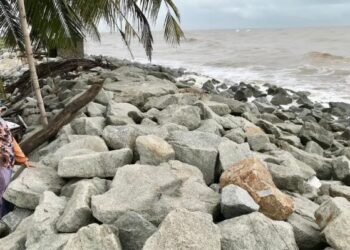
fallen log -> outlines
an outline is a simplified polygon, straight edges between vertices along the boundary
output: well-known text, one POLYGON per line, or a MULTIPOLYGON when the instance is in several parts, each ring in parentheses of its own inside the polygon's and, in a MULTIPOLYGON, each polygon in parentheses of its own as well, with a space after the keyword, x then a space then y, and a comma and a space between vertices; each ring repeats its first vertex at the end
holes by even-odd
MULTIPOLYGON (((26 155, 30 154, 33 151, 45 142, 55 137, 61 128, 73 120, 79 110, 92 101, 93 101, 102 88, 103 84, 103 80, 99 79, 93 82, 91 87, 88 90, 68 104, 62 112, 57 115, 54 119, 49 122, 48 126, 39 131, 20 143, 21 148, 26 155)), ((12 180, 16 179, 21 173, 25 169, 22 167, 13 175, 12 180)))
MULTIPOLYGON (((110 69, 115 69, 115 66, 107 62, 103 62, 102 59, 98 60, 82 59, 70 59, 66 60, 53 62, 42 63, 36 66, 38 77, 40 79, 49 77, 53 77, 66 74, 80 68, 83 70, 89 70, 96 67, 100 67, 110 69)), ((20 97, 29 95, 32 89, 31 84, 30 72, 26 71, 15 83, 8 86, 6 86, 6 93, 12 93, 17 87, 21 95, 17 97, 15 101, 20 97)))

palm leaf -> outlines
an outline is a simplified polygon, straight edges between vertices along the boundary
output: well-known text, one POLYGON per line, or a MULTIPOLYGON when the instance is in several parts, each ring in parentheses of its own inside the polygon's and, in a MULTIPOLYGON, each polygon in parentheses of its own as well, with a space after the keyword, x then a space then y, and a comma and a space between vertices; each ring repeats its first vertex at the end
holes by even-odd
POLYGON ((85 37, 83 29, 84 25, 80 18, 76 14, 71 7, 65 0, 43 0, 39 1, 35 0, 26 0, 26 9, 28 22, 31 27, 31 34, 33 43, 40 43, 47 47, 68 47, 75 46, 77 42, 85 37))
POLYGON ((172 44, 179 44, 181 40, 182 37, 184 37, 184 34, 178 23, 175 18, 171 15, 170 11, 168 11, 165 19, 164 26, 164 39, 172 44))
MULTIPOLYGON (((179 43, 184 34, 180 26, 180 16, 179 11, 172 0, 39 0, 26 0, 26 6, 28 23, 31 27, 31 38, 35 47, 42 46, 47 48, 52 47, 65 47, 74 46, 76 42, 88 35, 92 36, 96 39, 100 40, 100 35, 97 29, 98 25, 102 19, 110 26, 111 30, 117 30, 130 51, 131 38, 136 38, 142 44, 149 59, 151 60, 153 49, 153 37, 149 20, 156 21, 162 6, 165 5, 168 11, 164 23, 164 36, 167 42, 174 44, 179 43)), ((18 21, 18 10, 15 4, 17 0, 0 0, 0 32, 6 38, 9 43, 20 45, 23 38, 20 31, 18 21)))
POLYGON ((5 45, 11 47, 19 46, 20 48, 24 48, 23 39, 23 35, 20 26, 18 16, 18 8, 16 4, 6 0, 0 0, 0 33, 1 35, 4 39, 5 45))

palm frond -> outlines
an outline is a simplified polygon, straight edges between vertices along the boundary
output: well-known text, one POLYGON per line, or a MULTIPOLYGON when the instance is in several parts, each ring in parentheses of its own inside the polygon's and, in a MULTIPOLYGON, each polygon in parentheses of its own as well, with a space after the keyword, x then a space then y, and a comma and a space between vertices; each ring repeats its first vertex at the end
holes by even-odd
POLYGON ((0 0, 0 33, 4 40, 6 46, 13 47, 19 46, 21 48, 25 47, 24 46, 23 41, 23 35, 20 26, 18 16, 18 7, 16 4, 6 0, 0 0))
POLYGON ((66 0, 47 0, 43 1, 31 0, 26 0, 26 5, 27 19, 31 29, 31 34, 33 43, 40 43, 47 47, 68 47, 75 46, 77 42, 85 37, 84 30, 84 24, 66 0))
POLYGON ((184 37, 184 34, 180 26, 176 20, 171 14, 170 11, 168 11, 165 19, 164 26, 164 37, 166 41, 174 45, 175 44, 179 44, 181 40, 182 37, 184 37))
MULTIPOLYGON (((65 47, 74 46, 76 42, 82 39, 88 34, 98 40, 100 39, 100 34, 97 27, 101 20, 104 20, 112 30, 116 30, 121 34, 122 38, 130 52, 131 38, 135 38, 142 44, 149 59, 151 60, 153 49, 153 38, 150 21, 156 22, 163 5, 167 8, 167 14, 164 23, 164 36, 167 42, 174 44, 179 43, 184 34, 180 26, 180 14, 173 0, 39 0, 26 0, 26 9, 28 22, 31 28, 31 36, 34 47, 43 46, 47 48, 54 47, 65 47)), ((7 39, 8 43, 20 45, 23 39, 18 21, 18 9, 16 4, 16 0, 0 0, 0 32, 7 39)))

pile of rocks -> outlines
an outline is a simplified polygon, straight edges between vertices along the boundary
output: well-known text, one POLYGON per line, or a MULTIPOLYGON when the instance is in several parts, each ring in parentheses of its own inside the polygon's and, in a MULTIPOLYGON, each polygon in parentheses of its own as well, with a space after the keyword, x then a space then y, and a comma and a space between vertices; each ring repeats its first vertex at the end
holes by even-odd
MULTIPOLYGON (((56 139, 37 149, 31 156, 37 168, 26 170, 10 185, 3 196, 15 205, 15 210, 2 219, 7 226, 0 229, 6 236, 0 239, 0 249, 84 249, 164 250, 173 249, 277 249, 350 249, 350 180, 349 113, 346 104, 332 103, 327 109, 308 99, 307 94, 269 86, 262 90, 257 87, 242 83, 228 88, 214 80, 206 83, 203 90, 192 87, 193 82, 175 80, 180 74, 152 66, 132 65, 119 62, 118 69, 112 71, 96 68, 73 80, 47 79, 43 90, 49 110, 52 116, 88 87, 89 78, 98 76, 105 79, 104 87, 94 101, 87 105, 73 121, 62 129, 56 139)), ((33 127, 38 126, 38 120, 31 117, 29 109, 34 108, 34 102, 28 98, 20 104, 26 120, 33 127)))

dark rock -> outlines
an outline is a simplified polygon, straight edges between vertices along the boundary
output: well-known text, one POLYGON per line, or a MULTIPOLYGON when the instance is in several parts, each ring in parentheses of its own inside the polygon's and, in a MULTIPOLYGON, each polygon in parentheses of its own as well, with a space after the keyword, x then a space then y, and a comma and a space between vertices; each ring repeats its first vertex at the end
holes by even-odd
POLYGON ((337 116, 341 117, 350 116, 350 104, 341 102, 331 102, 329 103, 330 107, 330 113, 337 116))
POLYGON ((348 157, 343 156, 335 159, 333 162, 334 175, 337 179, 342 181, 348 185, 350 185, 350 160, 346 158, 348 157))
POLYGON ((324 241, 324 237, 321 236, 321 233, 319 227, 315 222, 304 217, 296 213, 293 213, 288 219, 288 223, 292 225, 296 242, 299 248, 299 249, 312 250, 322 249, 326 245, 324 241))
POLYGON ((232 184, 227 186, 222 189, 221 200, 221 211, 224 217, 228 219, 253 212, 257 211, 259 210, 259 206, 249 194, 247 191, 238 186, 232 184))
POLYGON ((305 122, 299 134, 302 141, 302 142, 306 144, 309 140, 310 141, 314 140, 324 148, 329 148, 332 144, 334 140, 334 135, 320 126, 316 123, 309 122, 305 122))
POLYGON ((346 129, 338 138, 339 139, 346 140, 350 140, 350 127, 346 129))
POLYGON ((140 250, 143 248, 144 244, 148 238, 156 232, 157 228, 151 223, 137 213, 132 211, 128 211, 113 224, 118 227, 119 233, 119 237, 123 250, 140 250))
POLYGON ((214 84, 211 80, 209 80, 203 84, 202 89, 208 92, 209 93, 218 93, 214 84))
POLYGON ((176 131, 171 133, 167 139, 168 143, 174 147, 175 153, 175 158, 183 162, 196 166, 202 171, 205 180, 207 184, 211 184, 214 180, 215 168, 217 160, 218 152, 218 148, 221 141, 220 137, 214 134, 210 134, 201 132, 192 132, 176 131))
POLYGON ((293 101, 292 97, 291 97, 287 94, 281 93, 277 93, 279 94, 274 95, 271 101, 272 104, 275 105, 279 106, 280 105, 287 105, 292 103, 293 101))
POLYGON ((303 107, 308 108, 312 108, 314 107, 314 103, 306 96, 304 95, 302 95, 298 98, 297 103, 299 104, 303 107))

